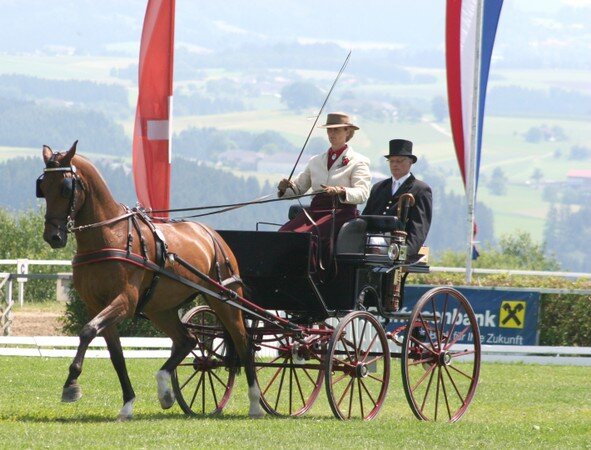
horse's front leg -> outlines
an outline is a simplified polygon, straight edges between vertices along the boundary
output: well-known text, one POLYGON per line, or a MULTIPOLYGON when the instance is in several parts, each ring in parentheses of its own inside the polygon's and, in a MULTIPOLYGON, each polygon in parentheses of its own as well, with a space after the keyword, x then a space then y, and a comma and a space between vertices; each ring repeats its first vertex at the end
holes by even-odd
POLYGON ((83 327, 79 335, 80 341, 75 357, 69 368, 69 374, 63 388, 62 395, 62 402, 74 402, 80 399, 82 395, 81 387, 78 383, 78 379, 82 371, 85 354, 92 340, 107 327, 115 325, 120 322, 126 317, 127 309, 123 307, 122 296, 120 295, 94 318, 83 327))
POLYGON ((116 326, 112 326, 107 328, 101 333, 105 340, 109 351, 111 361, 115 369, 119 379, 122 390, 123 398, 123 406, 119 413, 118 420, 121 421, 131 419, 133 414, 133 404, 135 400, 135 394, 130 381, 118 332, 116 326))

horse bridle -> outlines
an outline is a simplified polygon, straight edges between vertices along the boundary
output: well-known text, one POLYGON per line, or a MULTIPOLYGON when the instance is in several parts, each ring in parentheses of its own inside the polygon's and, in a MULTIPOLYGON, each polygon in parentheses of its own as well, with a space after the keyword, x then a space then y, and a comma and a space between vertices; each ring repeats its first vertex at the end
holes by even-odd
MULTIPOLYGON (((76 211, 76 191, 78 184, 82 190, 83 188, 83 184, 78 176, 76 166, 72 165, 64 167, 46 167, 43 174, 36 179, 36 194, 37 198, 46 198, 41 188, 41 183, 44 178, 46 173, 51 172, 58 172, 71 173, 73 177, 64 178, 62 183, 61 196, 69 199, 68 213, 65 219, 66 227, 65 232, 72 232, 74 226, 74 222, 76 211)), ((45 213, 45 224, 52 220, 65 220, 60 217, 52 217, 45 213)), ((61 228, 59 224, 57 228, 61 228)))

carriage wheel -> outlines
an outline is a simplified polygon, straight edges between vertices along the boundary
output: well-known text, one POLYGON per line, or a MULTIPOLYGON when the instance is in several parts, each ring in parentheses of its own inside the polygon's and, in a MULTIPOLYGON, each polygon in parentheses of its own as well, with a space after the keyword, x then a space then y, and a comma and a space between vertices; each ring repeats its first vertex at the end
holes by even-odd
MULTIPOLYGON (((280 416, 300 416, 306 413, 312 406, 321 390, 324 377, 324 367, 322 363, 322 359, 326 349, 326 339, 324 335, 317 335, 311 334, 303 341, 294 339, 291 335, 278 330, 274 331, 269 329, 267 325, 262 325, 253 330, 254 364, 258 386, 261 392, 261 406, 270 414, 280 416)), ((327 327, 323 324, 317 324, 313 328, 323 329, 327 327)))
POLYGON ((337 418, 342 419, 360 418, 366 420, 371 420, 377 415, 384 402, 388 388, 390 376, 390 357, 387 338, 385 332, 380 324, 374 316, 364 311, 354 311, 343 318, 333 334, 329 346, 328 351, 326 375, 326 391, 332 411, 337 418))
POLYGON ((415 416, 422 420, 440 420, 453 422, 459 419, 466 411, 473 398, 477 386, 480 369, 480 334, 475 315, 467 299, 455 289, 448 287, 437 287, 426 292, 418 301, 412 311, 403 343, 401 368, 404 388, 407 400, 415 416))
POLYGON ((186 313, 181 320, 191 331, 197 339, 197 345, 191 352, 178 366, 172 376, 172 385, 179 404, 183 411, 189 415, 214 415, 220 413, 228 401, 234 384, 237 367, 233 363, 228 367, 226 358, 227 352, 227 343, 224 336, 224 328, 214 311, 207 306, 197 306, 186 313))

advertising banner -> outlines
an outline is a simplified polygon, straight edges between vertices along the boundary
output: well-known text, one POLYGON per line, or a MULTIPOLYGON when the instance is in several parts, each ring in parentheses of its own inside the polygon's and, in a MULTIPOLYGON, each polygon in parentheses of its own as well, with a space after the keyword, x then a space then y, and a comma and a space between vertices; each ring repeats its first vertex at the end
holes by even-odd
MULTIPOLYGON (((531 291, 521 291, 475 288, 457 288, 469 301, 474 310, 481 334, 481 344, 492 345, 538 345, 538 327, 540 300, 540 293, 531 291)), ((404 292, 404 305, 401 311, 410 313, 414 305, 422 295, 432 288, 428 286, 414 286, 406 285, 404 292)), ((463 340, 467 343, 473 342, 473 335, 467 334, 463 340)), ((389 329, 395 327, 398 322, 387 327, 389 329)))

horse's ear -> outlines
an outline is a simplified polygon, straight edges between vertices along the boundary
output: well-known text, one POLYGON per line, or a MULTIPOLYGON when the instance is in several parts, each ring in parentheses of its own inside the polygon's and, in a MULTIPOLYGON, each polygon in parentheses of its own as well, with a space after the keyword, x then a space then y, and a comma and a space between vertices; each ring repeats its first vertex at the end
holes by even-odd
POLYGON ((43 147, 43 152, 42 150, 43 158, 46 165, 48 161, 49 161, 53 154, 53 152, 51 148, 49 146, 45 145, 43 147))
POLYGON ((78 140, 76 140, 72 145, 70 149, 67 152, 65 156, 61 162, 62 166, 66 166, 70 165, 71 160, 74 156, 76 152, 76 149, 78 140))

